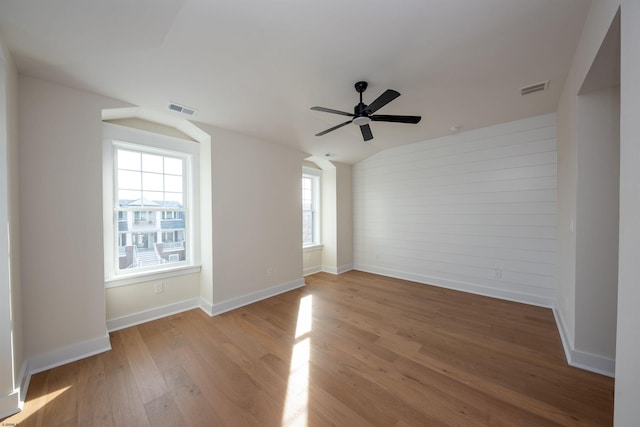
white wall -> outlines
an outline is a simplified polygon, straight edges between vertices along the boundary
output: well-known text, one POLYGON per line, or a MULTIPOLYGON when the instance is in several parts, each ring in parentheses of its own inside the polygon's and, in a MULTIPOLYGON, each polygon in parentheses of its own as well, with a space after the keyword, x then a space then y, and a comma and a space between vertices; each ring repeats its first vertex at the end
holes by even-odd
MULTIPOLYGON (((615 89, 580 95, 581 90, 607 88, 600 83, 604 70, 614 71, 618 68, 608 63, 616 60, 616 55, 605 52, 607 34, 615 35, 614 21, 620 2, 605 0, 592 3, 562 94, 558 109, 558 244, 556 310, 569 364, 612 375, 614 371, 616 299, 616 214, 615 210, 617 186, 615 180, 618 150, 618 101, 615 89)), ((616 37, 609 37, 608 41, 616 41, 616 37)))
POLYGON ((577 102, 577 133, 578 139, 577 158, 576 233, 575 350, 590 353, 609 360, 612 365, 615 358, 615 346, 617 306, 619 201, 620 123, 620 87, 616 86, 578 96, 577 102))
POLYGON ((555 115, 550 114, 386 150, 355 165, 353 172, 354 250, 354 268, 427 283, 536 304, 550 306, 553 299, 556 239, 556 165, 555 115))
POLYGON ((123 286, 113 287, 105 289, 106 307, 106 319, 110 330, 130 325, 132 320, 135 324, 136 319, 149 320, 149 318, 157 317, 156 312, 161 315, 166 313, 161 309, 166 308, 171 312, 171 307, 184 303, 192 308, 198 306, 200 294, 200 272, 155 280, 142 280, 138 283, 123 286), (154 286, 158 281, 162 283, 163 291, 156 294, 154 286))
POLYGON ((337 180, 337 172, 335 167, 332 163, 330 166, 323 169, 321 181, 321 191, 322 195, 321 200, 322 221, 321 232, 323 248, 322 261, 322 270, 328 272, 337 274, 338 268, 338 227, 336 219, 337 209, 337 196, 336 192, 337 180))
POLYGON ((24 377, 22 369, 24 363, 21 290, 20 265, 18 168, 17 107, 17 72, 10 55, 0 38, 0 225, 0 299, 0 396, 0 418, 17 411, 26 391, 22 389, 24 377))
POLYGON ((640 394, 640 343, 638 328, 640 324, 640 264, 638 255, 640 254, 640 148, 638 126, 640 115, 640 86, 637 81, 640 74, 640 50, 637 45, 640 38, 640 3, 636 0, 623 0, 621 8, 621 115, 620 140, 621 144, 620 179, 620 216, 617 337, 616 359, 615 406, 614 422, 617 427, 637 426, 640 419, 640 406, 637 401, 640 394))
POLYGON ((303 275, 309 275, 323 271, 322 270, 323 247, 312 247, 303 249, 303 275))
POLYGON ((75 352, 68 349, 91 352, 108 348, 105 319, 105 298, 103 265, 102 210, 102 129, 101 112, 103 108, 124 106, 115 100, 20 75, 19 82, 20 198, 22 269, 25 347, 27 358, 38 361, 32 364, 41 368, 75 352))
POLYGON ((154 133, 168 136, 184 140, 196 142, 191 136, 187 135, 174 127, 134 117, 132 118, 126 118, 111 120, 107 120, 109 123, 154 133))
MULTIPOLYGON (((619 0, 600 0, 592 2, 563 90, 558 109, 558 231, 557 286, 556 290, 557 312, 563 326, 561 330, 565 340, 565 347, 569 346, 569 352, 574 348, 576 324, 576 250, 578 163, 577 96, 589 72, 618 9, 619 0)), ((568 353, 570 359, 572 354, 568 353)))
POLYGON ((211 303, 214 311, 236 306, 252 299, 251 295, 265 295, 270 292, 301 286, 303 271, 302 255, 301 164, 304 154, 282 146, 268 143, 235 133, 200 124, 201 128, 211 135, 212 144, 213 256, 213 291, 211 303))
MULTIPOLYGON (((19 163, 18 123, 18 73, 12 63, 7 70, 7 111, 6 120, 8 135, 7 157, 8 189, 8 221, 10 254, 11 296, 13 330, 14 372, 14 380, 21 381, 20 374, 25 374, 17 370, 25 368, 23 319, 21 265, 20 218, 19 163)), ((20 392, 26 393, 26 389, 20 392)))
POLYGON ((352 166, 336 162, 333 162, 336 172, 335 192, 336 196, 336 213, 335 211, 337 255, 336 259, 337 273, 343 273, 353 268, 353 217, 352 166))

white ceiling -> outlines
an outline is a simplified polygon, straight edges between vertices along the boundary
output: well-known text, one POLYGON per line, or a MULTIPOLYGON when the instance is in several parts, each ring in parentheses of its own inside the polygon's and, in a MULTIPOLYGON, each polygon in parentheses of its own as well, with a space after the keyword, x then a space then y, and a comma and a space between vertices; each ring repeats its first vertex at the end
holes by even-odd
POLYGON ((8 46, 21 73, 112 97, 140 106, 166 112, 170 101, 198 109, 195 120, 300 149, 311 154, 336 153, 335 160, 352 164, 383 149, 449 134, 453 125, 467 130, 554 111, 590 3, 586 0, 127 0, 0 0, 0 35, 8 46), (382 114, 422 115, 419 125, 372 122, 374 140, 365 144, 356 125, 350 125, 318 138, 314 134, 345 121, 346 117, 309 110, 316 105, 351 112, 359 97, 352 85, 361 79, 370 82, 363 101, 368 104, 390 87, 403 95, 377 112, 382 114), (550 79, 549 90, 522 97, 519 87, 550 79))

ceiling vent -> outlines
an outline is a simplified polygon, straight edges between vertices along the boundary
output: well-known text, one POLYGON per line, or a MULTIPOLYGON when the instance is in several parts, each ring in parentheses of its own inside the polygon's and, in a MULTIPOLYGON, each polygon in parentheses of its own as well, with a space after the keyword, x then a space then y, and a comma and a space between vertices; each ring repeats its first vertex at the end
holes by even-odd
POLYGON ((548 80, 546 81, 545 81, 533 84, 524 87, 520 87, 521 95, 527 95, 536 92, 543 91, 547 90, 549 84, 549 80, 548 80))
POLYGON ((198 110, 175 103, 170 102, 168 106, 168 109, 188 116, 191 117, 195 116, 195 115, 197 111, 198 110))

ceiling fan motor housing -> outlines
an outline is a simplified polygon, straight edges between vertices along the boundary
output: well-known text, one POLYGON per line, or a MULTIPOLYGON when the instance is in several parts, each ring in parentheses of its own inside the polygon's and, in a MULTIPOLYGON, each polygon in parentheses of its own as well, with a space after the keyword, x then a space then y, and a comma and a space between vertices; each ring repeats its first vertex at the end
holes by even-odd
POLYGON ((352 123, 358 126, 362 126, 370 123, 372 121, 371 120, 368 116, 364 115, 362 116, 356 116, 352 121, 352 123))

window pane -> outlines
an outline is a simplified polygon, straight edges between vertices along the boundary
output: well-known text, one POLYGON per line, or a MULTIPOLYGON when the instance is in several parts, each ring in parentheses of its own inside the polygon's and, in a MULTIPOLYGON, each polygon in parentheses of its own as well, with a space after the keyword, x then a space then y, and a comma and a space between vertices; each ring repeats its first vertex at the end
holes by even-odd
POLYGON ((133 201, 141 199, 142 195, 141 191, 119 190, 117 198, 118 198, 118 206, 124 206, 133 201))
POLYGON ((140 172, 133 171, 127 170, 118 170, 118 188, 121 189, 134 190, 138 190, 142 189, 141 184, 142 186, 141 176, 140 172))
POLYGON ((140 170, 141 164, 141 154, 136 152, 126 151, 128 150, 117 149, 117 165, 119 169, 140 170))
POLYGON ((171 192, 182 192, 183 188, 183 181, 181 176, 165 175, 164 178, 164 190, 171 192))
POLYGON ((310 244, 314 243, 313 234, 313 217, 311 212, 307 211, 303 211, 303 244, 310 244))
POLYGON ((154 191, 163 192, 163 174, 143 172, 142 175, 142 183, 144 191, 154 191))
POLYGON ((165 202, 174 202, 175 206, 168 205, 170 206, 168 207, 182 207, 184 202, 182 193, 176 193, 169 192, 165 193, 165 202))
POLYGON ((149 154, 142 154, 142 170, 146 172, 152 172, 163 173, 163 157, 161 156, 149 154))
POLYGON ((154 206, 161 206, 159 203, 163 202, 164 195, 165 194, 161 192, 149 191, 143 191, 143 200, 149 205, 154 206), (147 203, 148 202, 153 202, 151 203, 147 203))
POLYGON ((182 175, 183 169, 183 162, 181 159, 166 157, 164 159, 164 173, 167 174, 178 175, 182 175))
POLYGON ((319 194, 315 194, 319 191, 319 177, 307 175, 303 175, 301 183, 302 191, 302 232, 303 245, 310 245, 320 243, 319 236, 319 216, 318 212, 319 206, 319 194))

